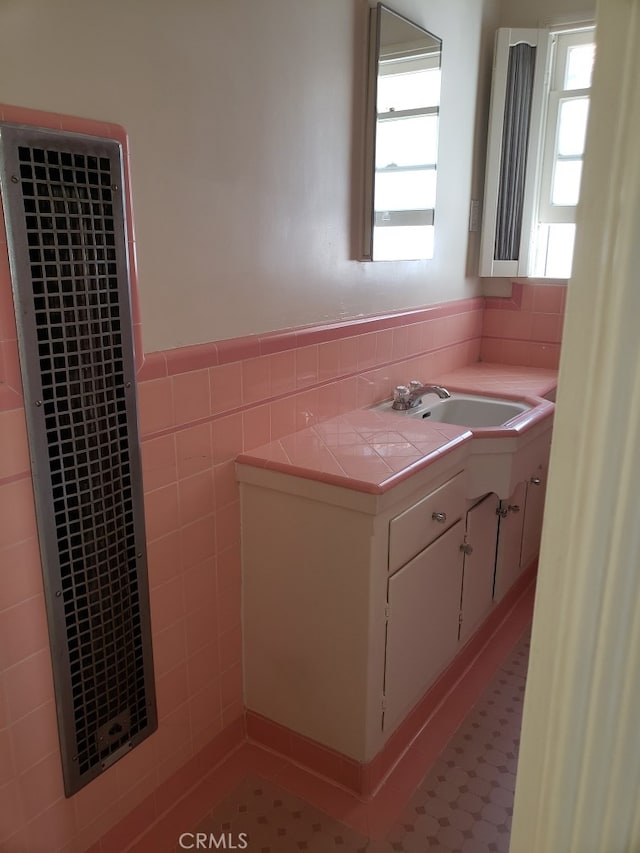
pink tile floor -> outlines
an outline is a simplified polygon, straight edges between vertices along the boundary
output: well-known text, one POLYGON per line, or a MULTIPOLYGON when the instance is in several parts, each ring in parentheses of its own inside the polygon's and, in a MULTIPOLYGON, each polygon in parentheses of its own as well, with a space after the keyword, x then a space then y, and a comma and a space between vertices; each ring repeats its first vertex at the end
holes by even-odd
MULTIPOLYGON (((530 630, 526 630, 470 713, 414 791, 409 794, 404 808, 383 839, 375 840, 350 828, 269 779, 252 772, 223 800, 218 804, 194 831, 209 834, 219 840, 221 835, 242 850, 241 843, 252 853, 329 853, 336 850, 345 853, 423 853, 434 850, 443 853, 508 853, 522 710, 528 659, 530 630)), ((184 843, 194 844, 190 836, 184 843)))

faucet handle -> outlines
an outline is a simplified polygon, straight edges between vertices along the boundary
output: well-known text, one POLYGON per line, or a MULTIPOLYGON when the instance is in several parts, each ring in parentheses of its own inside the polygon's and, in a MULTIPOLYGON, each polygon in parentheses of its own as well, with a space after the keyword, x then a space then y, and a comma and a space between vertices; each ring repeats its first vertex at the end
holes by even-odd
POLYGON ((412 393, 420 391, 423 387, 423 383, 417 380, 411 380, 409 384, 409 389, 412 393))
POLYGON ((393 401, 400 403, 408 403, 410 398, 410 391, 408 387, 404 385, 399 385, 394 388, 393 395, 393 401))

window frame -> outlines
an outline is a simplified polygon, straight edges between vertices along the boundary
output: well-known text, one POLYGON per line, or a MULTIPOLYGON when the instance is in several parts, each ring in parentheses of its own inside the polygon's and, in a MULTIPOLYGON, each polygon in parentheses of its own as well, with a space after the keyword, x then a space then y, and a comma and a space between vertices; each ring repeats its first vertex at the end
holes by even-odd
POLYGON ((595 42, 595 25, 592 20, 574 24, 535 30, 504 28, 497 30, 490 110, 479 272, 480 277, 557 278, 546 272, 546 249, 542 245, 548 238, 549 225, 575 223, 576 205, 551 205, 551 192, 555 165, 561 101, 589 97, 590 89, 564 89, 564 76, 569 49, 576 45, 595 42), (522 221, 518 258, 511 260, 496 259, 497 210, 499 193, 509 56, 511 47, 523 42, 536 47, 534 80, 531 95, 530 127, 526 154, 525 179, 521 215, 522 221))

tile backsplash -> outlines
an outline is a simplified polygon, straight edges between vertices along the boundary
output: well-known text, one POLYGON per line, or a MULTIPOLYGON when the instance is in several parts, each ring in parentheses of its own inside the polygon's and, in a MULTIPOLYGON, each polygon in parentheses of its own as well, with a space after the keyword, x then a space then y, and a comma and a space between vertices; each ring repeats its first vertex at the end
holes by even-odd
POLYGON ((490 297, 485 300, 481 353, 481 361, 549 368, 558 368, 567 287, 563 284, 530 284, 513 282, 511 299, 490 297))

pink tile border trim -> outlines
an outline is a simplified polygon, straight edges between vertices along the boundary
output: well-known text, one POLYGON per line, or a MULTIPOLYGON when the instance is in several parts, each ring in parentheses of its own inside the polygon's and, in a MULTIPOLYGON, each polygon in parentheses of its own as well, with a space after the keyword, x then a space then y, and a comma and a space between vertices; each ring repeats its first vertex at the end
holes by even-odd
MULTIPOLYGON (((142 836, 146 839, 156 837, 159 828, 163 829, 166 817, 176 811, 180 812, 180 818, 185 820, 181 831, 188 831, 192 821, 196 822, 203 817, 210 806, 200 815, 198 808, 193 814, 194 802, 189 799, 201 783, 217 771, 221 770, 224 764, 245 741, 246 737, 244 718, 240 717, 225 729, 205 747, 157 788, 131 812, 106 832, 99 842, 99 849, 105 853, 128 850, 133 844, 134 849, 156 851, 162 848, 144 842, 142 847, 138 847, 137 840, 142 836)), ((163 837, 166 845, 166 833, 163 837)))
MULTIPOLYGON (((421 322, 482 309, 485 301, 483 297, 473 297, 400 312, 306 327, 293 328, 267 333, 222 340, 155 353, 145 356, 145 360, 161 355, 165 355, 167 373, 162 375, 173 375, 223 364, 300 348, 306 346, 334 341, 421 322)), ((144 378, 152 378, 144 374, 144 378)))
MULTIPOLYGON (((473 704, 473 685, 466 682, 473 674, 473 682, 479 678, 473 667, 483 666, 481 658, 490 649, 494 658, 504 644, 501 640, 500 629, 508 619, 534 579, 537 566, 536 560, 520 577, 453 661, 390 737, 380 753, 369 763, 361 764, 329 748, 314 742, 250 710, 246 711, 247 735, 249 739, 362 796, 369 799, 377 793, 399 764, 417 738, 431 738, 430 747, 434 761, 444 748, 453 732, 442 726, 437 714, 443 703, 452 699, 470 708, 473 704), (492 645, 500 647, 491 650, 492 645)), ((525 612, 521 628, 527 625, 525 612)), ((505 654, 511 646, 507 644, 504 648, 505 654)))
POLYGON ((532 619, 535 563, 525 572, 471 641, 465 646, 457 680, 447 673, 451 689, 435 706, 428 723, 406 740, 393 761, 377 767, 378 775, 366 777, 360 764, 267 721, 272 739, 268 747, 256 740, 265 719, 256 714, 246 713, 248 740, 232 742, 226 753, 222 751, 231 730, 237 737, 239 722, 227 730, 145 800, 90 849, 95 853, 112 853, 115 849, 133 853, 168 853, 174 849, 179 833, 193 831, 209 812, 250 774, 263 776, 371 839, 381 841, 402 813, 411 795, 532 619), (339 776, 339 780, 328 781, 326 773, 333 769, 339 776), (370 786, 369 794, 356 793, 356 787, 370 786), (315 760, 316 768, 308 769, 315 760))

